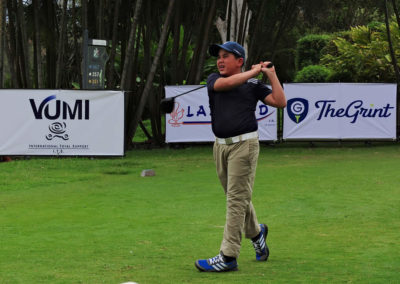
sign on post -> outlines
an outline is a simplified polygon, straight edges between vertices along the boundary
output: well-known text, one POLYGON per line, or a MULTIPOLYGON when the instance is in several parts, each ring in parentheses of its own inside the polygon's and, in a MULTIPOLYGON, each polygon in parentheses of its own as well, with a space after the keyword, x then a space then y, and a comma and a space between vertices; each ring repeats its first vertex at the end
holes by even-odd
POLYGON ((82 73, 82 89, 105 89, 105 71, 106 63, 108 60, 108 55, 106 50, 107 42, 106 40, 92 39, 88 39, 87 29, 84 33, 83 46, 82 73))

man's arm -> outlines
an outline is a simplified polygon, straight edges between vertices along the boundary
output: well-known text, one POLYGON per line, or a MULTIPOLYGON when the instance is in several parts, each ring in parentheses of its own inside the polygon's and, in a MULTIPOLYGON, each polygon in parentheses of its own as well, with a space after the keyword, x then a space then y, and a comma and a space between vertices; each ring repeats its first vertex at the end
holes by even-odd
POLYGON ((282 87, 277 76, 275 71, 275 67, 268 68, 266 67, 270 62, 267 61, 262 64, 262 72, 268 77, 271 84, 272 92, 271 94, 267 96, 264 100, 264 103, 271 106, 279 108, 283 108, 286 107, 286 98, 282 87))
POLYGON ((249 79, 257 76, 262 70, 262 66, 261 64, 257 64, 252 67, 252 69, 247 71, 232 75, 228 77, 221 77, 216 80, 214 84, 214 91, 227 91, 239 86, 244 83, 249 79))

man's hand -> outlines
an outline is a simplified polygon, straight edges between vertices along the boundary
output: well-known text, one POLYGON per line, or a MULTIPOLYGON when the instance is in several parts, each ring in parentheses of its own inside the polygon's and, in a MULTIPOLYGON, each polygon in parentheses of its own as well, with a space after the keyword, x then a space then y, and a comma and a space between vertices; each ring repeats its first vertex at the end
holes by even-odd
POLYGON ((254 75, 253 77, 259 76, 257 75, 262 72, 263 64, 263 62, 259 62, 261 63, 253 65, 252 64, 251 71, 254 71, 254 75))
POLYGON ((286 99, 285 94, 277 76, 274 65, 270 66, 272 67, 267 67, 267 66, 272 63, 270 61, 266 61, 261 63, 262 67, 262 72, 267 76, 269 80, 271 85, 272 91, 271 95, 267 96, 264 101, 266 104, 275 107, 280 108, 284 108, 286 105, 286 99))
POLYGON ((273 62, 267 61, 264 62, 259 63, 262 65, 262 69, 261 70, 263 73, 264 74, 270 78, 270 75, 275 74, 275 68, 273 64, 272 66, 268 68, 267 66, 271 63, 273 62))

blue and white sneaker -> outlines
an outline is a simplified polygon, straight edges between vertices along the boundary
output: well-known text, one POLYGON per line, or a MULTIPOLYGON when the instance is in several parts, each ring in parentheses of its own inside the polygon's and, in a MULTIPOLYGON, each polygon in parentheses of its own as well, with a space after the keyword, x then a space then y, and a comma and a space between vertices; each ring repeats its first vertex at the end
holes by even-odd
POLYGON ((233 260, 229 262, 225 261, 225 257, 221 251, 218 255, 212 258, 208 259, 197 260, 195 263, 196 268, 203 272, 221 272, 234 271, 238 270, 237 266, 238 267, 236 259, 233 260))
POLYGON ((267 225, 263 224, 260 224, 261 231, 259 235, 257 240, 252 240, 252 243, 254 248, 256 252, 256 259, 259 261, 267 261, 267 260, 269 256, 269 249, 266 243, 267 233, 268 235, 268 229, 267 225))

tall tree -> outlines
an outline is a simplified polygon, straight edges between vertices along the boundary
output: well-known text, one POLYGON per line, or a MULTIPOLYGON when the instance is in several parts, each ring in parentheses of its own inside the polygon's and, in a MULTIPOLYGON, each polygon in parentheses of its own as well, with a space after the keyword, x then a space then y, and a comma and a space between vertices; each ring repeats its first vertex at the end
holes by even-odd
POLYGON ((388 4, 388 0, 385 0, 383 8, 385 16, 385 22, 387 34, 388 41, 391 59, 396 77, 397 84, 400 86, 400 71, 397 61, 396 55, 394 50, 393 45, 390 28, 389 19, 388 4))
POLYGON ((19 26, 20 36, 22 45, 23 57, 21 57, 21 63, 23 71, 25 86, 25 87, 30 88, 32 88, 30 69, 30 60, 28 43, 28 39, 25 20, 23 1, 19 0, 18 2, 17 15, 19 26))
POLYGON ((108 63, 107 68, 107 86, 110 90, 111 89, 115 87, 115 79, 114 81, 115 74, 115 70, 114 66, 115 62, 116 52, 118 41, 117 43, 118 28, 119 10, 121 2, 121 0, 116 0, 114 10, 113 20, 112 37, 112 45, 108 63))
POLYGON ((61 30, 59 34, 58 44, 58 48, 57 49, 58 53, 56 69, 56 84, 55 86, 57 89, 61 87, 62 74, 63 64, 63 60, 65 45, 65 38, 67 22, 67 4, 68 0, 63 0, 62 14, 61 21, 61 30))
POLYGON ((400 101, 400 70, 397 61, 396 54, 394 50, 392 41, 391 36, 390 25, 389 23, 388 0, 385 0, 384 3, 383 7, 385 16, 385 22, 387 33, 389 48, 391 57, 391 61, 393 65, 394 71, 396 76, 397 86, 397 136, 399 136, 400 132, 400 109, 399 105, 400 101))
POLYGON ((19 56, 18 47, 19 47, 17 39, 16 22, 16 12, 15 5, 15 1, 7 0, 7 2, 2 2, 6 5, 8 13, 8 31, 6 34, 6 42, 7 42, 6 46, 8 57, 8 61, 10 68, 13 88, 21 88, 22 86, 21 70, 19 62, 19 56))
POLYGON ((51 0, 43 1, 44 17, 45 24, 44 25, 45 40, 46 58, 46 78, 47 76, 46 85, 47 88, 55 88, 56 82, 56 73, 57 51, 57 39, 58 27, 56 17, 56 5, 55 1, 51 0))
POLYGON ((35 73, 37 77, 36 87, 40 88, 44 88, 43 75, 42 65, 41 46, 41 42, 39 21, 40 17, 39 12, 39 0, 34 0, 32 1, 34 14, 33 17, 34 21, 35 49, 34 55, 35 57, 36 69, 35 73))
POLYGON ((134 137, 138 124, 142 117, 144 107, 153 84, 153 81, 160 58, 165 46, 169 29, 170 20, 173 14, 173 10, 175 2, 175 0, 170 0, 169 3, 166 15, 156 53, 149 73, 146 80, 146 84, 142 94, 140 102, 136 110, 135 118, 129 130, 128 136, 129 142, 134 137))
POLYGON ((392 0, 391 2, 392 2, 393 9, 395 14, 398 26, 399 30, 400 28, 400 16, 399 11, 397 7, 396 0, 392 0))
POLYGON ((229 0, 226 11, 225 19, 223 21, 221 17, 217 17, 216 26, 219 32, 222 42, 232 40, 241 43, 244 47, 247 51, 247 42, 246 40, 249 28, 249 24, 251 19, 252 13, 248 7, 247 0, 229 0))
POLYGON ((177 0, 175 12, 175 14, 173 18, 173 45, 171 53, 171 84, 174 84, 179 83, 178 78, 178 67, 179 53, 181 33, 182 10, 183 1, 185 0, 177 0))
POLYGON ((204 24, 203 38, 201 42, 201 47, 198 61, 196 70, 194 83, 199 84, 203 73, 203 69, 205 58, 207 53, 207 49, 209 45, 209 34, 215 14, 216 10, 216 0, 212 0, 211 3, 211 7, 210 7, 208 16, 205 26, 204 24))
POLYGON ((121 81, 121 87, 123 90, 126 86, 127 77, 130 66, 133 56, 133 52, 136 35, 136 28, 142 4, 142 0, 137 0, 136 2, 134 16, 133 18, 129 36, 128 44, 124 60, 124 67, 122 72, 121 81))

